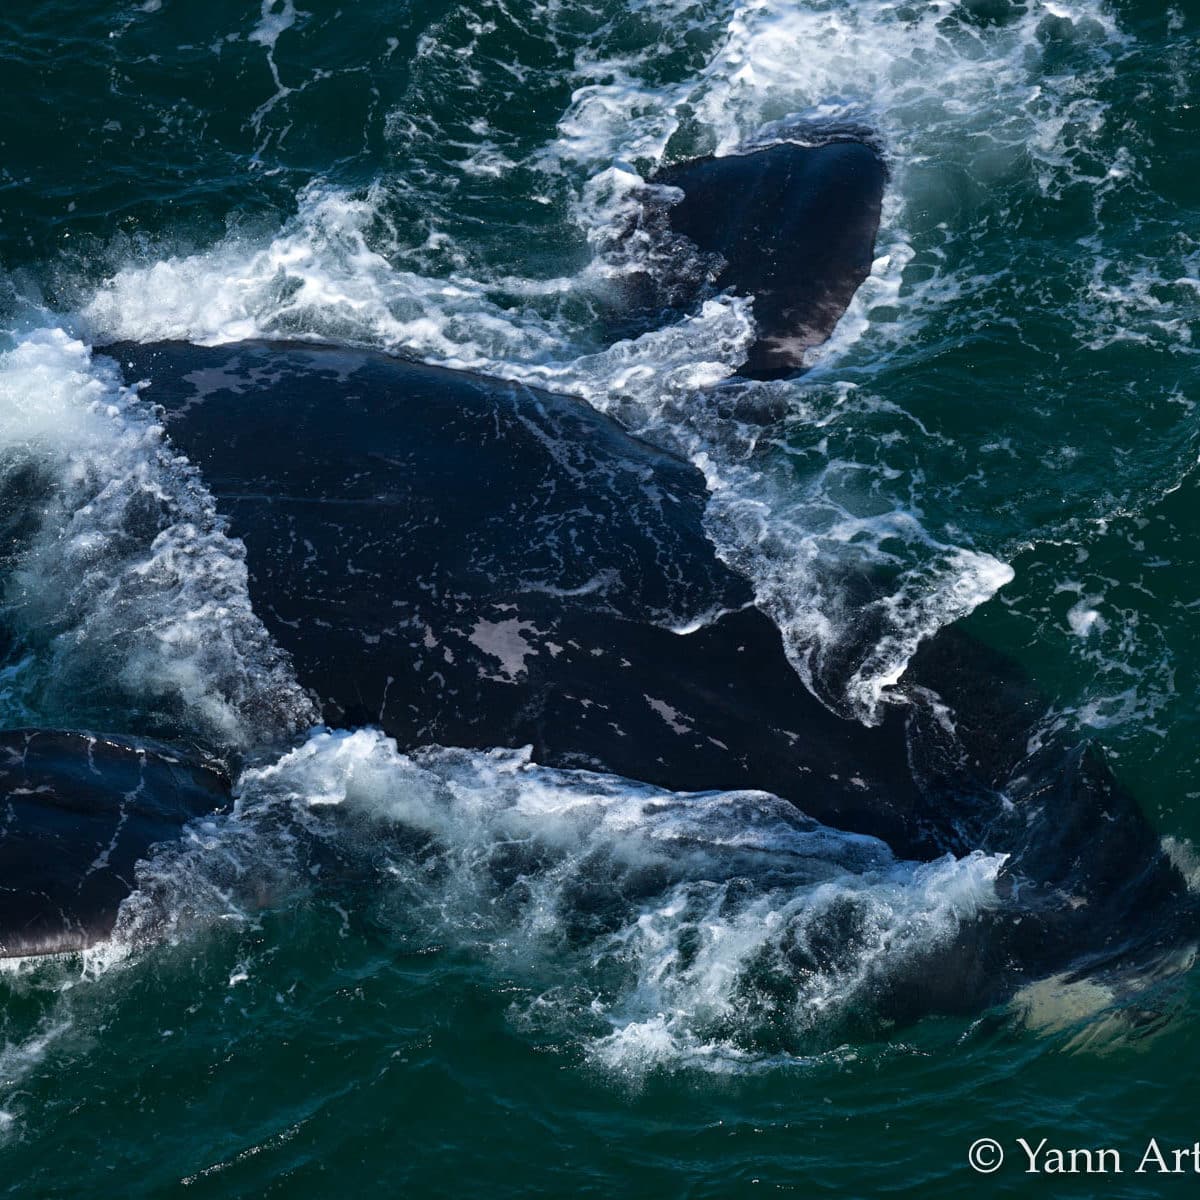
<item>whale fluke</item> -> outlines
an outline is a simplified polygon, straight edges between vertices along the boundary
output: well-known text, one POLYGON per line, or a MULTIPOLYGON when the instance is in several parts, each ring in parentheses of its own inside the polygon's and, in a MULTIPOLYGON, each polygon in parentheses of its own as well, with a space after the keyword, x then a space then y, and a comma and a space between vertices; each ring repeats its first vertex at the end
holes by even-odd
POLYGON ((178 838, 186 822, 225 806, 230 800, 229 779, 219 768, 163 749, 144 747, 82 733, 42 730, 0 732, 0 959, 83 950, 111 934, 120 903, 133 890, 136 864, 157 843, 178 838))

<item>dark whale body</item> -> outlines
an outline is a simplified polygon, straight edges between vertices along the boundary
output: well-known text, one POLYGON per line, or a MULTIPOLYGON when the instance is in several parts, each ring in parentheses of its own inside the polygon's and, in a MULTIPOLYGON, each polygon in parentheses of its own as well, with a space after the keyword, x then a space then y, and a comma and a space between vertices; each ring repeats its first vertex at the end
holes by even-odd
POLYGON ((250 344, 214 349, 165 344, 109 348, 132 378, 150 378, 172 443, 196 463, 248 552, 253 606, 320 700, 325 721, 333 726, 379 725, 403 745, 532 746, 538 762, 618 773, 676 789, 760 787, 781 794, 832 825, 882 836, 909 857, 929 857, 945 848, 925 837, 913 815, 921 795, 877 770, 874 760, 883 744, 891 760, 904 755, 904 720, 898 711, 876 732, 840 719, 813 700, 784 656, 778 630, 752 603, 751 587, 718 560, 702 528, 705 482, 693 467, 626 434, 612 421, 572 398, 368 353, 293 345, 250 344))
POLYGON ((629 436, 607 419, 570 398, 355 351, 250 342, 212 350, 174 344, 111 347, 131 378, 150 378, 172 442, 198 465, 248 553, 252 602, 334 725, 375 724, 407 748, 430 742, 478 747, 531 745, 540 763, 610 771, 676 789, 757 788, 778 793, 826 825, 883 838, 899 856, 926 860, 976 849, 1010 856, 1000 883, 1008 902, 964 929, 949 963, 892 981, 891 1012, 970 1008, 1002 999, 1024 980, 1073 969, 1117 973, 1154 962, 1194 934, 1194 905, 1152 828, 1094 747, 1059 732, 1029 746, 1042 711, 1035 688, 1008 662, 952 628, 931 639, 905 676, 908 698, 873 729, 834 716, 798 682, 773 625, 751 605, 747 584, 721 564, 703 533, 704 483, 695 469, 629 436))
POLYGON ((84 948, 110 935, 120 903, 134 887, 134 867, 157 843, 176 839, 187 822, 228 805, 231 781, 220 767, 168 751, 74 732, 20 730, 0 733, 0 958, 67 952, 84 948))
POLYGON ((665 166, 653 176, 636 225, 624 235, 648 248, 648 268, 627 275, 620 299, 622 310, 610 319, 613 336, 632 336, 661 326, 710 293, 728 290, 752 298, 758 335, 739 371, 753 379, 780 378, 804 369, 804 352, 826 340, 871 269, 887 173, 881 154, 859 137, 831 137, 812 130, 791 130, 817 139, 813 145, 789 141, 719 157, 708 157, 665 166), (682 270, 688 258, 677 242, 682 237, 702 254, 682 270), (671 261, 673 268, 662 272, 651 265, 655 259, 671 261))

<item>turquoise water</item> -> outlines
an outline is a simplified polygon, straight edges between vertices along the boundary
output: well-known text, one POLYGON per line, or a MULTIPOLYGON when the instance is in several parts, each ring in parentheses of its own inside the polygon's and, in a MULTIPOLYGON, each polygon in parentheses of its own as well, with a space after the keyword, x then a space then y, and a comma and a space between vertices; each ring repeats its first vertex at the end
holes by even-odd
MULTIPOLYGON (((635 911, 604 937, 570 926, 569 876, 610 855, 618 837, 592 808, 529 895, 503 890, 485 869, 508 833, 487 805, 509 785, 476 763, 432 862, 390 847, 382 885, 314 887, 305 847, 332 838, 353 858, 363 838, 314 809, 296 829, 279 797, 334 797, 347 811, 410 801, 415 787, 396 755, 364 733, 277 761, 264 747, 311 714, 259 635, 231 549, 206 522, 205 500, 149 449, 135 415, 102 427, 92 407, 118 401, 118 381, 87 348, 116 339, 306 337, 360 344, 557 387, 710 464, 710 536, 755 587, 813 688, 853 719, 872 721, 917 640, 954 619, 1027 665, 1052 703, 1052 721, 1096 737, 1186 869, 1196 871, 1200 552, 1197 536, 1197 337, 1200 314, 1200 14, 1193 7, 1073 0, 1044 3, 483 3, 467 6, 276 0, 103 4, 52 0, 0 18, 0 458, 45 468, 70 512, 80 477, 112 481, 83 530, 118 550, 78 573, 56 543, 6 567, 6 623, 16 631, 0 679, 4 724, 71 724, 87 716, 133 733, 163 725, 248 755, 244 819, 210 826, 147 870, 114 944, 75 961, 23 965, 0 976, 0 1185, 13 1195, 327 1195, 363 1186, 404 1194, 685 1195, 1015 1192, 1026 1180, 1014 1139, 1123 1150, 1125 1175, 1068 1181, 1072 1195, 1153 1195, 1190 1181, 1131 1173, 1146 1143, 1193 1144, 1194 975, 1149 981, 1134 1023, 1084 984, 973 1019, 931 1018, 881 1037, 854 1034, 855 979, 832 975, 766 1028, 738 1020, 753 911, 716 908, 702 920, 663 901, 647 934, 635 911), (746 305, 729 297, 615 352, 604 345, 605 299, 630 262, 618 235, 638 183, 659 163, 732 148, 767 122, 797 113, 870 125, 892 171, 874 271, 805 378, 773 385, 792 415, 770 444, 678 397, 733 370, 750 328, 746 305), (125 498, 148 486, 174 511, 185 555, 131 584, 144 557, 125 498), (848 561, 885 573, 892 593, 868 642, 834 582, 848 561), (966 1149, 988 1135, 1011 1156, 994 1176, 972 1174, 966 1149), (699 928, 715 949, 674 973, 658 967, 699 928)), ((937 937, 947 894, 975 903, 987 883, 966 869, 876 900, 890 939, 937 937)), ((543 833, 572 784, 547 774, 522 800, 543 833)))

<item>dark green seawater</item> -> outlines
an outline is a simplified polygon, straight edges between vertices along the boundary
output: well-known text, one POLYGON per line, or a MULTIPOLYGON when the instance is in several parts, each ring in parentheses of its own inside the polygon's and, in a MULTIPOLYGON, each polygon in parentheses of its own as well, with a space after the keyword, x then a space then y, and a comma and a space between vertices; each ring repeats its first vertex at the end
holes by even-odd
MULTIPOLYGON (((1200 881, 1200 478, 1200 9, 1144 0, 752 0, 483 0, 467 5, 379 0, 31 0, 0 15, 0 461, 40 464, 68 503, 80 475, 113 481, 71 535, 119 548, 128 532, 122 489, 149 488, 182 505, 136 431, 96 416, 121 397, 111 372, 88 348, 117 339, 304 337, 368 346, 558 387, 711 464, 713 540, 750 579, 816 689, 857 719, 871 720, 918 640, 954 618, 1028 667, 1050 700, 1050 722, 1098 739, 1185 871, 1200 881), (637 184, 658 163, 723 151, 789 114, 869 125, 892 171, 873 273, 808 376, 776 385, 792 415, 767 445, 738 428, 681 416, 676 396, 732 372, 750 327, 745 305, 728 297, 615 353, 604 345, 604 295, 627 265, 617 235, 637 184), (859 560, 892 580, 892 603, 867 646, 830 580, 859 560)), ((947 894, 969 909, 989 886, 966 862, 877 898, 884 936, 765 1028, 740 1020, 749 948, 772 946, 767 907, 673 908, 669 894, 598 936, 565 927, 570 876, 595 866, 621 835, 598 817, 517 897, 484 868, 509 830, 486 799, 506 786, 478 766, 442 825, 438 865, 397 856, 392 891, 315 891, 295 868, 285 819, 206 827, 140 881, 168 920, 141 939, 136 899, 114 945, 76 960, 15 965, 0 975, 0 1192, 14 1196, 646 1195, 1195 1194, 1196 1177, 1132 1173, 1150 1136, 1171 1149, 1197 1141, 1197 976, 1177 960, 1136 997, 1137 1021, 1086 980, 984 1015, 856 1036, 856 992, 871 955, 945 933, 947 894), (1067 1147, 1118 1147, 1122 1176, 1024 1177, 1016 1137, 1067 1147), (1010 1153, 995 1175, 972 1173, 967 1147, 986 1135, 1010 1153)), ((243 783, 246 802, 384 804, 419 793, 397 756, 364 734, 276 763, 254 757, 271 739, 248 695, 293 693, 219 630, 251 621, 225 546, 180 518, 188 553, 169 586, 131 591, 130 560, 100 554, 80 573, 50 545, 7 567, 0 721, 160 730, 240 747, 256 769, 243 783)), ((568 784, 538 775, 522 810, 549 828, 568 784)))

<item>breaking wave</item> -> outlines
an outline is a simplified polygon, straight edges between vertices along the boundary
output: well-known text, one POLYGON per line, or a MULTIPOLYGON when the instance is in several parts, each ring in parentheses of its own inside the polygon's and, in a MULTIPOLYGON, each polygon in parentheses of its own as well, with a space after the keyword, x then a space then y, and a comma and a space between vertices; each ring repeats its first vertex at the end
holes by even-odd
POLYGON ((380 925, 409 952, 470 953, 519 985, 508 1018, 521 1031, 581 1039, 598 1065, 637 1073, 656 1066, 707 1065, 720 1069, 825 1048, 849 1029, 880 1028, 879 1008, 896 983, 949 949, 960 929, 998 902, 994 884, 1004 856, 971 855, 922 864, 897 861, 882 842, 821 826, 788 803, 761 792, 678 794, 611 776, 539 767, 520 751, 475 752, 434 748, 406 755, 378 731, 315 732, 306 743, 271 764, 244 772, 236 814, 196 822, 182 846, 163 848, 139 873, 139 891, 124 905, 113 943, 89 953, 87 971, 103 971, 146 942, 189 935, 215 924, 254 924, 265 907, 295 908, 306 894, 350 906, 350 918, 380 925), (341 893, 337 881, 366 874, 372 886, 341 893))
POLYGON ((240 748, 277 741, 311 726, 317 713, 291 674, 287 661, 250 608, 243 545, 228 536, 211 496, 188 461, 175 454, 137 390, 123 385, 118 367, 59 330, 36 332, 0 358, 0 484, 6 529, 2 615, 17 644, 0 683, 5 723, 111 727, 130 732, 186 732, 220 746, 240 748))

